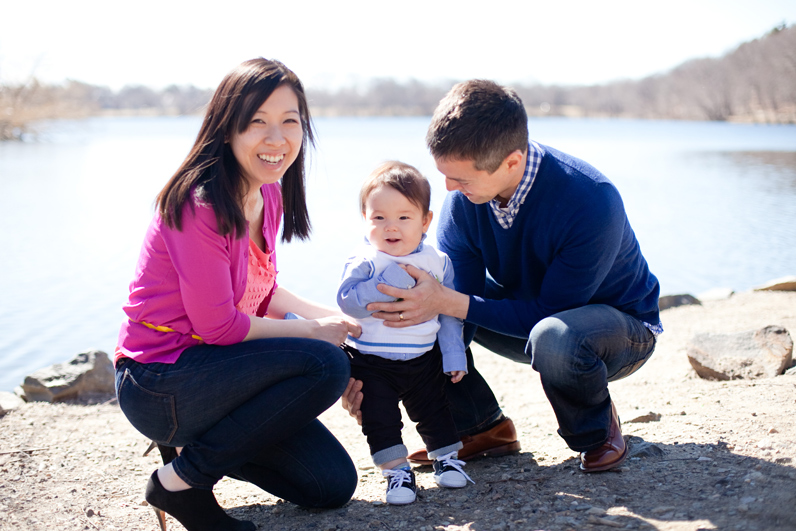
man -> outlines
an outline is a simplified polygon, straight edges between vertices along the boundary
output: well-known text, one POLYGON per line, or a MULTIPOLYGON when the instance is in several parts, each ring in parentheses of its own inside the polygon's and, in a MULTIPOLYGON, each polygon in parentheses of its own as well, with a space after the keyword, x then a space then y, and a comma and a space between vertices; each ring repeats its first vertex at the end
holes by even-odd
MULTIPOLYGON (((454 266, 456 291, 447 289, 419 269, 408 269, 418 283, 408 291, 381 285, 378 289, 400 301, 368 305, 387 326, 400 327, 420 323, 440 313, 465 319, 465 344, 473 340, 495 353, 521 363, 530 363, 537 372, 559 423, 559 433, 570 448, 580 453, 581 469, 586 472, 604 471, 622 464, 628 453, 607 385, 636 371, 652 355, 656 335, 662 332, 658 308, 659 283, 649 270, 627 218, 619 193, 607 178, 583 161, 528 139, 527 115, 516 92, 488 81, 474 80, 455 85, 437 107, 425 140, 449 191, 440 216, 437 235, 439 248, 448 254, 454 266)), ((472 365, 472 355, 468 353, 468 376, 446 390, 463 445, 459 459, 515 453, 520 449, 512 421, 504 417, 489 386, 472 365)), ((342 403, 355 416, 361 401, 358 382, 351 382, 342 403)), ((429 462, 422 450, 409 457, 417 463, 429 462)))

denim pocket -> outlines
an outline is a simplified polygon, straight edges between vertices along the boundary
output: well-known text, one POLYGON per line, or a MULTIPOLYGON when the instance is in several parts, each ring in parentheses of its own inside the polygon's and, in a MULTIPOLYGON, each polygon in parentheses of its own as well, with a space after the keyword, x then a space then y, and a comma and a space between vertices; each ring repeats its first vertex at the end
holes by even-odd
POLYGON ((152 392, 138 384, 129 369, 125 369, 122 380, 117 389, 118 401, 121 409, 131 424, 142 434, 159 443, 168 444, 174 436, 178 427, 176 415, 175 401, 173 395, 152 392))

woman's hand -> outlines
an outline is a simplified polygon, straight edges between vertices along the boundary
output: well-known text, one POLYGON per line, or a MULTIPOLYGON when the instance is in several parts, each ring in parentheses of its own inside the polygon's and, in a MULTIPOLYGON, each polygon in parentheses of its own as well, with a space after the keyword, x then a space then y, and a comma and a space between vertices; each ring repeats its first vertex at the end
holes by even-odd
POLYGON ((452 371, 450 374, 452 383, 458 383, 463 378, 466 373, 465 371, 452 371))
POLYGON ((315 339, 326 341, 337 346, 341 345, 349 334, 354 337, 360 337, 362 328, 355 322, 346 316, 339 316, 333 315, 313 320, 299 319, 284 320, 249 316, 251 324, 249 332, 243 341, 263 338, 276 337, 299 337, 315 339))
POLYGON ((381 292, 401 300, 394 302, 372 303, 367 306, 368 311, 374 311, 373 317, 384 320, 385 326, 399 328, 418 324, 432 319, 441 313, 462 319, 466 318, 467 310, 469 306, 469 297, 445 287, 428 273, 408 264, 405 269, 416 281, 416 285, 408 290, 396 288, 382 283, 377 287, 381 292))
POLYGON ((338 346, 344 343, 347 336, 359 337, 361 334, 361 327, 353 321, 345 317, 332 316, 314 320, 315 325, 312 329, 310 337, 314 339, 324 340, 338 346))

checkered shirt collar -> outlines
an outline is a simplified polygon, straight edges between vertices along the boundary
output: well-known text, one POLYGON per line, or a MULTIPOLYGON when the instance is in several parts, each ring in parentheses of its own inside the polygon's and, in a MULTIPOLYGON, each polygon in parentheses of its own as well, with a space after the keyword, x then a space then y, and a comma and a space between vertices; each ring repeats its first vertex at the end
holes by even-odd
POLYGON ((530 141, 528 147, 525 171, 523 176, 517 188, 505 208, 500 208, 500 201, 496 199, 488 201, 493 213, 503 229, 510 229, 519 211, 520 206, 523 204, 531 188, 537 174, 541 161, 543 155, 543 151, 537 143, 530 141))

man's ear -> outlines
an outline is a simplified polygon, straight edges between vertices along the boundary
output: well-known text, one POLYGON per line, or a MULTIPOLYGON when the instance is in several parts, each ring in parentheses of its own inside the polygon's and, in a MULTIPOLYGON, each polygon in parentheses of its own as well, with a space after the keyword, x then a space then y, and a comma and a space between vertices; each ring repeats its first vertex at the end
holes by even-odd
POLYGON ((433 212, 429 211, 425 216, 425 218, 423 224, 423 233, 427 232, 432 220, 433 216, 433 212))
POLYGON ((517 170, 518 166, 523 165, 523 159, 524 155, 523 151, 519 150, 515 150, 507 156, 504 160, 503 164, 505 164, 507 169, 512 172, 517 170))

